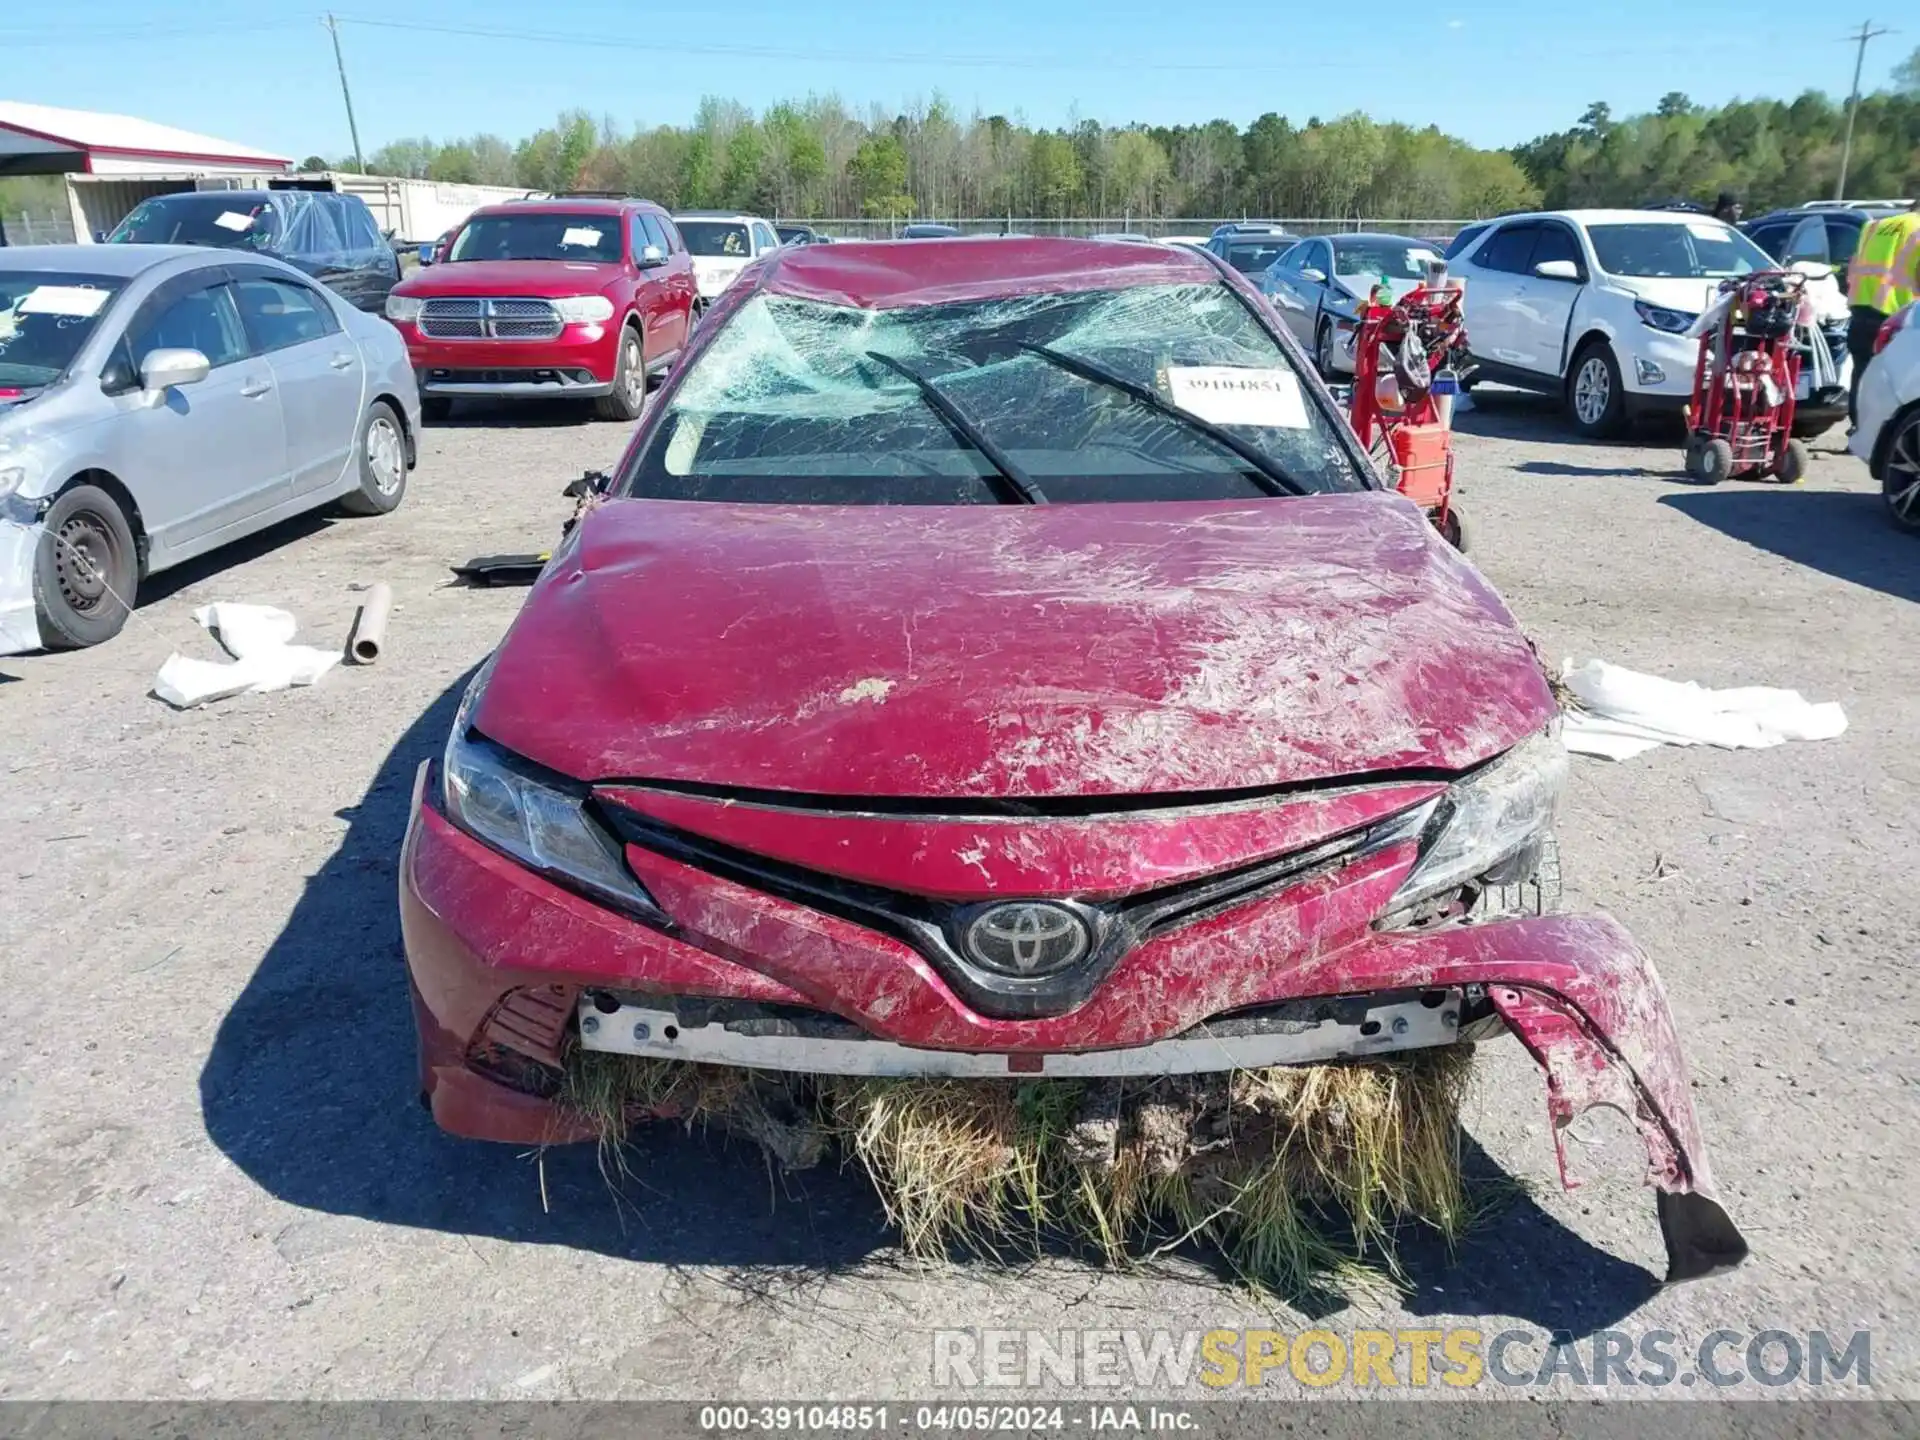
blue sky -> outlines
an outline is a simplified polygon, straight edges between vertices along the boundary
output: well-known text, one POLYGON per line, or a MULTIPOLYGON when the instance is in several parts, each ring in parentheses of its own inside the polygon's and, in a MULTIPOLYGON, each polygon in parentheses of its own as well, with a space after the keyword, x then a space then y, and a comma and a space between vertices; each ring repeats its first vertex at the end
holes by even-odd
MULTIPOLYGON (((489 130, 514 140, 573 106, 630 123, 686 122, 703 93, 761 106, 778 99, 835 91, 857 111, 943 94, 953 105, 1054 126, 1076 118, 1159 123, 1225 118, 1241 125, 1272 109, 1298 122, 1362 107, 1377 118, 1434 124, 1481 145, 1505 145, 1571 124, 1589 101, 1605 98, 1619 115, 1644 109, 1675 88, 1702 102, 1821 89, 1843 94, 1851 75, 1850 21, 1777 0, 1608 0, 1596 22, 1584 6, 1475 0, 1353 8, 1337 4, 1182 5, 1160 0, 811 0, 721 0, 695 5, 633 5, 604 0, 466 0, 457 6, 373 7, 364 0, 341 0, 341 33, 364 147, 419 133, 450 136, 489 130), (516 32, 512 37, 391 28, 396 24, 516 32)), ((330 46, 316 10, 285 0, 203 0, 191 8, 90 0, 70 9, 12 7, 0 17, 0 46, 11 60, 4 98, 129 113, 290 155, 350 150, 330 46)), ((1864 83, 1872 89, 1920 39, 1920 30, 1874 41, 1864 83)))

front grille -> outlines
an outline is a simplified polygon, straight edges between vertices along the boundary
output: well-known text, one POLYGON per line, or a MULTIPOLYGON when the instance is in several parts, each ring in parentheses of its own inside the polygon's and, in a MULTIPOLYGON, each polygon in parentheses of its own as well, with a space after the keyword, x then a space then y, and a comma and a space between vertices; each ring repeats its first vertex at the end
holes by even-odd
POLYGON ((433 339, 460 339, 548 340, 559 336, 564 325, 551 303, 541 299, 500 299, 451 297, 426 300, 423 304, 418 323, 421 334, 433 339))

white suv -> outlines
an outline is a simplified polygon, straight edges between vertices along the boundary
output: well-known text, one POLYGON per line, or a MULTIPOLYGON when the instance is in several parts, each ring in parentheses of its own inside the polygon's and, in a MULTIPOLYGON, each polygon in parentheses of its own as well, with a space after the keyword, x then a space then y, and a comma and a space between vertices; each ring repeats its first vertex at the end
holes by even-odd
MULTIPOLYGON (((1745 235, 1708 216, 1684 212, 1587 210, 1519 214, 1501 217, 1450 263, 1451 272, 1464 280, 1468 343, 1481 379, 1564 396, 1574 426, 1593 438, 1618 435, 1641 414, 1677 412, 1690 398, 1699 343, 1684 333, 1714 298, 1721 279, 1775 266, 1745 235)), ((1849 366, 1844 342, 1845 302, 1830 279, 1808 280, 1833 366, 1831 383, 1820 387, 1804 356, 1795 433, 1816 434, 1844 418, 1849 366)))
POLYGON ((1878 352, 1863 372, 1858 399, 1858 426, 1850 440, 1849 449, 1868 464, 1875 479, 1880 481, 1890 520, 1907 531, 1920 534, 1920 303, 1908 305, 1884 322, 1877 340, 1878 352))
POLYGON ((689 211, 674 214, 673 219, 691 255, 697 291, 696 314, 718 297, 746 266, 782 245, 771 222, 755 216, 722 212, 689 211))

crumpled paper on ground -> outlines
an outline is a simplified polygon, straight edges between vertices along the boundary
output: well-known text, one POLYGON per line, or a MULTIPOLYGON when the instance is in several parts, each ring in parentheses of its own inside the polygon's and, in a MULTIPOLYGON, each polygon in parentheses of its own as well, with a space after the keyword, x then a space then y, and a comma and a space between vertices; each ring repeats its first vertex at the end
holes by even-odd
POLYGON ((1843 734, 1848 723, 1838 702, 1809 703, 1797 691, 1765 687, 1714 689, 1640 673, 1593 659, 1578 667, 1566 664, 1561 679, 1581 708, 1567 708, 1562 731, 1568 750, 1617 760, 1629 758, 1664 744, 1683 745, 1707 744, 1723 748, 1766 748, 1794 740, 1830 739, 1843 734))
POLYGON ((166 703, 184 709, 243 693, 261 693, 314 684, 342 658, 340 652, 290 644, 298 628, 293 614, 274 607, 219 601, 193 611, 195 620, 211 632, 234 658, 233 663, 209 662, 173 654, 160 666, 153 692, 166 703))

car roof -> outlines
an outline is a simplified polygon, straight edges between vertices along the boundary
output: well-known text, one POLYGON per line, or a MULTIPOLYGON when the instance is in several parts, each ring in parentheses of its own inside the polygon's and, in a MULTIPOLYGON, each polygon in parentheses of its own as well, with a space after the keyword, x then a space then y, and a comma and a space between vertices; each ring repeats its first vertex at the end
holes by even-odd
POLYGON ((628 209, 649 207, 651 203, 642 200, 601 197, 555 197, 507 201, 476 208, 473 215, 581 213, 616 215, 628 209))
POLYGON ((1755 225, 1765 222, 1792 220, 1796 224, 1809 218, 1836 219, 1844 223, 1850 222, 1862 227, 1885 215, 1900 212, 1889 208, 1783 207, 1746 221, 1743 225, 1755 225))
POLYGON ((129 279, 172 261, 202 261, 212 266, 230 262, 236 257, 229 251, 195 246, 135 244, 64 244, 0 247, 0 268, 15 270, 51 269, 129 279))
POLYGON ((771 293, 837 305, 878 309, 1148 285, 1222 283, 1215 266, 1197 252, 1156 245, 1127 245, 1070 238, 985 236, 911 241, 851 241, 828 246, 783 248, 767 261, 762 286, 771 293))
POLYGON ((741 212, 733 212, 713 210, 684 210, 673 212, 673 219, 708 219, 751 223, 757 221, 764 221, 764 217, 741 212))
POLYGON ((1419 236, 1407 235, 1390 232, 1342 232, 1314 238, 1322 238, 1335 242, 1350 240, 1400 242, 1412 245, 1431 246, 1431 242, 1419 236))
MULTIPOLYGON (((1503 223, 1529 219, 1560 219, 1583 225, 1637 223, 1654 223, 1680 225, 1714 221, 1714 217, 1707 213, 1684 211, 1632 209, 1602 209, 1596 208, 1515 212, 1497 217, 1503 223)), ((1731 227, 1731 222, 1720 221, 1731 227)))

